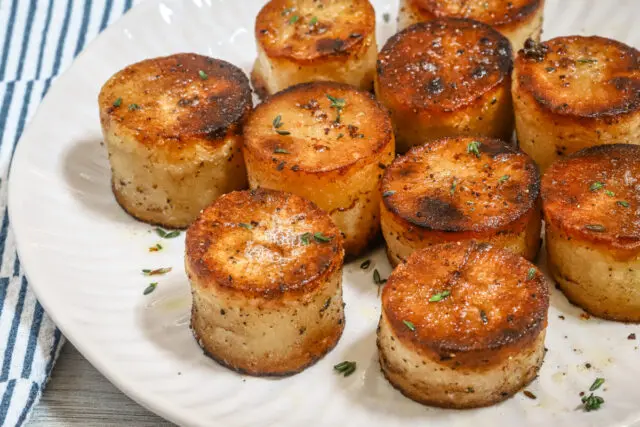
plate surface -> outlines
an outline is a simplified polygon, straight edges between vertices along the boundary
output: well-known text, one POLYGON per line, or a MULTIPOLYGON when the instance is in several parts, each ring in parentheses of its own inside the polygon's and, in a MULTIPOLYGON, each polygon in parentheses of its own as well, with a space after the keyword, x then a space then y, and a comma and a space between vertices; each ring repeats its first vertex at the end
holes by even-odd
MULTIPOLYGON (((183 266, 183 237, 162 241, 167 250, 152 254, 146 249, 160 240, 150 227, 132 220, 117 205, 110 190, 108 162, 99 130, 97 95, 103 82, 120 67, 145 58, 185 51, 196 52, 228 60, 249 71, 255 56, 253 20, 263 1, 247 0, 146 0, 100 36, 53 86, 18 145, 10 179, 10 213, 22 262, 40 302, 72 343, 114 384, 145 407, 180 425, 255 426, 425 426, 508 425, 533 426, 640 426, 640 353, 638 341, 626 338, 634 331, 640 338, 640 327, 582 318, 580 310, 570 305, 560 292, 553 290, 547 338, 548 354, 539 378, 528 389, 538 397, 532 401, 521 393, 499 405, 481 410, 455 411, 426 408, 403 397, 384 380, 376 358, 375 331, 379 315, 379 304, 371 273, 376 267, 384 278, 391 272, 381 248, 371 253, 372 265, 366 272, 359 268, 360 260, 345 267, 344 282, 347 320, 345 332, 338 346, 315 366, 292 378, 278 380, 243 377, 222 368, 202 354, 187 328, 191 297, 183 266), (586 391, 597 376, 606 378, 605 387, 598 392, 607 400, 601 411, 586 413, 578 409, 581 391, 586 391), (141 268, 174 267, 171 273, 158 279, 158 289, 147 297, 141 294, 150 281, 139 273, 141 268), (358 361, 358 371, 347 379, 334 374, 331 366, 346 359, 358 361)), ((633 20, 640 15, 639 1, 569 0, 547 0, 544 39, 563 34, 598 34, 619 39, 634 46, 640 45, 640 29, 633 20)), ((375 0, 379 46, 394 32, 397 1, 375 0), (388 24, 382 18, 385 13, 392 15, 388 24)))

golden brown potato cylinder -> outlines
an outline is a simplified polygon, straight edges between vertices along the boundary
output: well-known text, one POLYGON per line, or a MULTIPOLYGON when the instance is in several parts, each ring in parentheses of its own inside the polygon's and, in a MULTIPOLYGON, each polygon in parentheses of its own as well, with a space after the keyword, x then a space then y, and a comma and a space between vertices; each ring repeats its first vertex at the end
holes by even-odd
POLYGON ((467 0, 463 1, 455 0, 400 0, 399 19, 399 28, 403 29, 413 24, 443 17, 452 17, 473 19, 490 25, 508 38, 512 45, 514 51, 521 49, 528 38, 539 40, 542 31, 544 10, 544 0, 467 0))
POLYGON ((558 158, 590 146, 617 143, 640 144, 640 56, 637 50, 616 41, 600 37, 569 36, 556 38, 542 43, 528 42, 525 48, 518 53, 514 68, 513 91, 517 135, 521 148, 533 157, 543 172, 558 158))
POLYGON ((251 188, 262 187, 290 191, 311 200, 328 213, 345 236, 345 249, 348 255, 359 254, 379 232, 379 183, 383 170, 394 159, 394 138, 390 121, 387 114, 370 94, 359 91, 350 85, 328 82, 315 82, 295 86, 273 96, 257 107, 245 126, 245 139, 244 154, 251 188))
POLYGON ((377 335, 380 363, 384 374, 391 384, 406 396, 423 404, 449 408, 471 408, 492 405, 513 395, 535 378, 544 358, 544 344, 549 302, 548 285, 543 275, 528 261, 508 251, 473 242, 441 244, 414 252, 406 263, 397 267, 390 276, 382 294, 382 312, 377 335))
POLYGON ((262 9, 256 18, 255 31, 258 54, 252 73, 252 82, 257 93, 263 98, 296 84, 312 81, 334 81, 351 84, 363 90, 371 90, 372 86, 377 50, 375 27, 375 12, 368 0, 270 0, 262 9))
POLYGON ((510 44, 506 38, 486 24, 464 19, 445 18, 411 26, 389 39, 378 56, 375 90, 379 101, 389 109, 393 121, 398 152, 406 152, 410 147, 444 137, 469 135, 493 137, 509 141, 513 132, 513 115, 510 91, 512 62, 510 44))
POLYGON ((612 320, 635 322, 640 322, 640 146, 627 144, 610 144, 584 149, 556 162, 548 169, 543 178, 542 191, 548 261, 550 272, 568 299, 593 315, 612 320))
POLYGON ((442 139, 423 146, 412 148, 406 155, 399 157, 386 169, 382 182, 381 223, 389 260, 394 266, 407 260, 411 253, 417 249, 445 242, 476 240, 490 243, 497 247, 508 249, 531 260, 535 259, 540 246, 541 215, 540 210, 540 175, 534 162, 524 153, 502 141, 486 138, 459 137, 442 139))
POLYGON ((112 76, 104 85, 99 95, 100 117, 104 139, 108 151, 112 174, 112 188, 117 201, 129 214, 142 221, 174 228, 185 228, 196 218, 200 210, 224 193, 247 187, 246 172, 241 151, 242 139, 242 126, 252 107, 251 89, 247 78, 240 69, 227 62, 194 54, 177 54, 171 56, 149 59, 129 66, 112 76))
POLYGON ((291 194, 262 189, 227 193, 205 210, 187 230, 185 264, 193 296, 191 328, 199 344, 209 356, 230 369, 256 376, 279 376, 297 373, 321 358, 337 344, 344 327, 344 317, 341 282, 344 251, 340 233, 327 214, 307 200, 291 194))

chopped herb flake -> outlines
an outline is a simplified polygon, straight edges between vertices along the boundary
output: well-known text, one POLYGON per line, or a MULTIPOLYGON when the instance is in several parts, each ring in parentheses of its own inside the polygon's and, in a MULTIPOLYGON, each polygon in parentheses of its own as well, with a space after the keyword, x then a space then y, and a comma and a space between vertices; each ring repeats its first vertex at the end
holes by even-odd
POLYGON ((385 191, 382 196, 386 198, 387 197, 389 197, 395 194, 396 192, 397 191, 390 190, 389 191, 385 191))
POLYGON ((290 19, 289 20, 289 24, 294 24, 299 20, 299 16, 297 15, 292 15, 290 19))
POLYGON ((453 196, 456 190, 457 186, 457 180, 458 179, 454 178, 451 185, 450 190, 450 195, 453 196))
POLYGON ((509 180, 510 179, 510 175, 504 175, 497 181, 501 184, 509 180))
POLYGON ((603 225, 597 224, 589 224, 584 227, 588 230, 596 232, 605 232, 606 230, 606 229, 603 225))
POLYGON ((528 270, 527 276, 527 280, 532 280, 535 276, 536 272, 536 268, 532 267, 528 270))
POLYGON ((441 301, 450 295, 452 293, 448 290, 445 290, 445 291, 438 293, 434 295, 429 298, 429 302, 439 302, 441 301))
POLYGON ((277 129, 281 127, 283 124, 281 120, 281 115, 279 115, 275 117, 273 121, 273 127, 277 129))
POLYGON ((412 331, 415 331, 415 327, 413 323, 409 321, 405 320, 403 320, 403 322, 408 329, 412 331))
POLYGON ((600 409, 601 405, 604 403, 604 399, 591 393, 589 396, 583 396, 581 400, 584 406, 584 411, 588 412, 600 409))
POLYGON ((306 232, 300 236, 300 239, 303 245, 308 245, 310 244, 310 240, 313 236, 313 234, 309 232, 306 232))
POLYGON ((604 378, 596 378, 596 379, 589 389, 589 391, 594 391, 598 389, 604 384, 605 380, 604 378))
POLYGON ((524 395, 530 399, 534 400, 538 398, 537 397, 535 394, 528 390, 524 390, 523 393, 524 395))
POLYGON ((167 239, 171 239, 179 236, 181 233, 179 230, 167 231, 161 228, 156 228, 155 230, 158 235, 162 238, 167 239))
POLYGON ((137 104, 133 103, 128 106, 128 110, 131 111, 135 111, 140 109, 140 106, 137 104))
POLYGON ((285 130, 276 129, 276 133, 278 133, 280 135, 285 136, 290 135, 290 132, 285 130))
POLYGON ((484 310, 480 310, 480 317, 484 325, 488 323, 488 318, 485 311, 484 310))
POLYGON ((337 98, 329 94, 326 94, 327 98, 331 101, 330 107, 335 109, 337 110, 337 114, 335 122, 340 124, 342 110, 346 107, 346 103, 345 99, 341 98, 337 98))
POLYGON ((473 154, 478 158, 482 157, 481 156, 481 152, 480 154, 479 148, 481 144, 479 141, 473 141, 468 144, 467 149, 467 153, 472 154, 473 154))
POLYGON ((589 186, 590 191, 594 192, 599 190, 603 188, 605 185, 601 182, 595 181, 597 182, 592 183, 590 187, 589 186))
POLYGON ((373 278, 374 282, 376 285, 380 285, 386 283, 387 281, 387 279, 382 279, 378 270, 376 268, 373 273, 373 278))
POLYGON ((200 78, 200 79, 205 80, 209 79, 208 78, 208 76, 203 70, 199 70, 198 74, 200 78))
POLYGON ((153 282, 155 283, 151 283, 144 289, 143 294, 143 295, 147 295, 153 292, 156 288, 158 284, 157 282, 153 282))
POLYGON ((582 64, 592 63, 596 63, 599 62, 595 59, 587 58, 579 58, 581 59, 577 59, 576 62, 582 64))
POLYGON ((331 236, 326 236, 322 234, 324 233, 318 232, 317 232, 313 234, 313 236, 316 241, 320 243, 326 243, 331 241, 333 237, 331 236))
POLYGON ((286 8, 282 11, 281 16, 284 16, 290 14, 293 10, 293 8, 286 8))
POLYGON ((384 13, 383 16, 383 20, 385 23, 389 23, 390 21, 390 14, 388 13, 384 13))
POLYGON ((254 228, 254 226, 252 224, 248 223, 238 223, 238 226, 245 229, 250 230, 254 228))
POLYGON ((617 201, 617 203, 618 205, 623 207, 625 208, 629 208, 630 206, 630 205, 627 201, 619 200, 621 201, 617 201))
POLYGON ((313 17, 312 17, 309 23, 310 26, 313 26, 317 24, 318 20, 319 19, 315 16, 313 17))
POLYGON ((119 97, 113 102, 113 106, 116 107, 116 108, 121 106, 122 102, 122 99, 123 98, 119 97))
POLYGON ((275 154, 290 154, 290 152, 283 148, 275 148, 274 151, 275 154))
POLYGON ((345 136, 344 135, 343 133, 339 133, 337 137, 337 139, 340 139, 345 136))
POLYGON ((614 192, 609 190, 605 190, 605 194, 610 197, 615 197, 615 193, 614 192))
POLYGON ((371 264, 371 260, 367 259, 360 264, 360 268, 365 270, 368 269, 371 264))
POLYGON ((148 269, 143 269, 142 272, 145 276, 162 275, 163 275, 171 271, 172 271, 172 267, 162 267, 164 268, 152 269, 154 270, 148 269))
POLYGON ((157 252, 163 249, 162 245, 158 243, 157 244, 149 248, 149 252, 157 252))
POLYGON ((334 369, 345 377, 347 377, 355 372, 357 366, 355 361, 344 361, 334 366, 334 369))

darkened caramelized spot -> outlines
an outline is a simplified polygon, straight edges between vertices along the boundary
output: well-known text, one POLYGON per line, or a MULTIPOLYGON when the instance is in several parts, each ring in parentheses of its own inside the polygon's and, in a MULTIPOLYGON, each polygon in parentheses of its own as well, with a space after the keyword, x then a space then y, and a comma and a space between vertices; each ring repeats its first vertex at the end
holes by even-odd
POLYGON ((248 80, 242 70, 227 62, 195 54, 186 53, 145 60, 127 67, 110 78, 103 87, 99 99, 102 122, 116 121, 120 126, 126 126, 142 143, 158 145, 166 144, 181 145, 189 143, 193 138, 207 138, 217 145, 227 135, 241 134, 244 119, 252 107, 251 92, 248 80), (119 99, 121 104, 116 106, 114 102, 119 99))
POLYGON ((448 111, 463 107, 494 88, 508 78, 512 69, 511 46, 507 39, 488 25, 465 19, 444 18, 424 23, 416 24, 391 37, 380 52, 377 69, 379 85, 391 98, 390 103, 413 109, 435 109, 448 111))
POLYGON ((536 208, 540 190, 540 175, 537 167, 529 156, 504 142, 488 138, 468 137, 442 139, 425 145, 412 148, 406 155, 398 157, 385 171, 381 186, 381 192, 392 192, 393 196, 383 198, 384 206, 399 218, 413 225, 429 230, 449 232, 488 232, 506 227, 526 227, 525 220, 536 208))
POLYGON ((601 118, 608 119, 638 111, 640 107, 640 53, 634 48, 614 40, 598 37, 569 36, 555 38, 542 43, 528 42, 524 49, 519 52, 516 61, 517 82, 520 90, 543 108, 556 114, 586 118, 601 118))
POLYGON ((481 22, 495 26, 505 25, 521 21, 529 17, 539 9, 542 5, 542 0, 476 0, 454 1, 432 0, 409 0, 412 5, 417 8, 424 17, 453 17, 474 19, 481 22))
POLYGON ((327 275, 341 267, 343 255, 342 236, 327 214, 316 207, 312 202, 292 194, 263 189, 233 192, 221 197, 212 205, 203 211, 199 218, 188 229, 186 240, 186 257, 192 273, 198 276, 198 283, 214 286, 222 286, 238 292, 248 292, 271 298, 286 292, 309 292, 319 277, 327 275), (314 233, 319 233, 329 241, 315 239, 314 233))
POLYGON ((523 346, 533 341, 545 326, 549 304, 548 285, 543 275, 530 263, 523 258, 508 251, 473 242, 458 244, 443 244, 415 251, 404 264, 400 264, 389 277, 382 295, 382 308, 395 333, 404 343, 412 346, 419 351, 434 352, 446 359, 458 360, 465 353, 478 354, 511 346, 523 346), (405 320, 415 325, 413 331, 406 327, 405 320))
POLYGON ((608 245, 614 250, 630 251, 636 254, 640 253, 640 146, 628 144, 612 144, 592 147, 582 150, 556 162, 545 173, 542 184, 543 207, 546 220, 569 235, 583 239, 608 245))

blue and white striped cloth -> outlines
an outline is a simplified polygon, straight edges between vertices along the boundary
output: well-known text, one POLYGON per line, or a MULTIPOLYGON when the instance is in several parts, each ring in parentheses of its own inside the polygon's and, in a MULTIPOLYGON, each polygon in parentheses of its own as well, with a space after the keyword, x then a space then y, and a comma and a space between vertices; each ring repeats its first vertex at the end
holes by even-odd
POLYGON ((132 6, 133 0, 0 0, 0 216, 0 348, 0 426, 21 426, 28 420, 32 409, 39 399, 64 340, 60 332, 46 315, 30 289, 18 259, 7 213, 7 176, 14 148, 25 126, 58 74, 63 71, 96 35, 117 19, 132 6))

